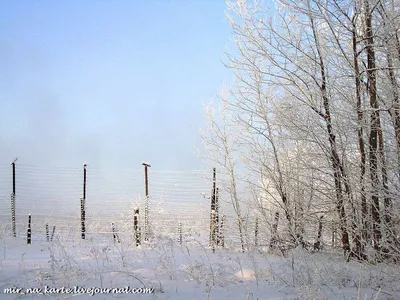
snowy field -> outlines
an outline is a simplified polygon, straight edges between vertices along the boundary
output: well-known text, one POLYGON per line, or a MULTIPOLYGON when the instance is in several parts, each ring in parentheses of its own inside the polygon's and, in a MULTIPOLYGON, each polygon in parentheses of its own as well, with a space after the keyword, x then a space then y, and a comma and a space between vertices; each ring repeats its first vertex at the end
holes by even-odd
POLYGON ((8 236, 3 236, 0 241, 0 267, 1 299, 43 299, 44 295, 22 294, 32 287, 37 292, 46 290, 46 299, 217 299, 393 299, 400 299, 400 268, 386 264, 374 265, 353 262, 345 263, 339 253, 327 252, 311 254, 299 248, 290 252, 285 256, 264 252, 260 248, 243 252, 216 248, 215 253, 196 238, 186 236, 181 246, 176 239, 166 238, 159 238, 137 247, 129 236, 121 237, 121 243, 114 243, 111 237, 89 237, 85 240, 77 239, 73 240, 55 236, 51 243, 44 240, 32 240, 32 245, 26 245, 26 240, 22 237, 13 238, 8 236), (122 289, 128 286, 138 292, 154 291, 146 294, 126 294, 122 289), (117 288, 122 293, 97 294, 89 295, 102 290, 117 288), (4 294, 5 289, 13 287, 22 289, 18 294, 4 294), (54 293, 56 288, 72 289, 71 293, 54 293), (82 288, 89 289, 82 293, 82 288))

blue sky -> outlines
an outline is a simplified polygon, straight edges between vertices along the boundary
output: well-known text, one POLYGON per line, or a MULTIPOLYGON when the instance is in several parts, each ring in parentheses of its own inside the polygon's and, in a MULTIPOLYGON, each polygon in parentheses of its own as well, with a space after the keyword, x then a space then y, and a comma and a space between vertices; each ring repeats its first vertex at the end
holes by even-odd
POLYGON ((140 168, 141 161, 149 161, 156 169, 191 169, 204 167, 194 150, 201 144, 198 132, 204 121, 202 103, 215 95, 222 84, 231 80, 232 74, 220 63, 229 44, 230 30, 225 18, 225 4, 223 0, 156 0, 142 1, 70 0, 66 1, 3 1, 0 13, 0 150, 1 164, 8 163, 15 157, 19 157, 19 162, 27 164, 76 167, 86 162, 90 165, 102 168, 140 168))

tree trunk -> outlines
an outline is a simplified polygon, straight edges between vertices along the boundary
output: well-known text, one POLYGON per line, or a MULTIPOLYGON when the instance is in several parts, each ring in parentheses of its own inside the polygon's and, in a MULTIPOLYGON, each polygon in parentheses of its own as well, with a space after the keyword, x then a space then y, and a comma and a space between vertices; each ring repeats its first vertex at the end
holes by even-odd
POLYGON ((373 32, 372 25, 372 14, 369 3, 369 0, 364 0, 365 7, 366 37, 367 69, 369 94, 371 111, 370 118, 369 156, 369 168, 372 188, 371 195, 371 207, 374 249, 379 250, 381 241, 380 223, 381 223, 380 217, 379 188, 378 163, 377 155, 378 151, 378 133, 380 120, 379 113, 379 106, 377 101, 376 78, 376 63, 373 32))
POLYGON ((347 218, 344 203, 342 184, 341 180, 343 171, 337 149, 336 138, 333 128, 330 107, 330 100, 327 93, 327 82, 324 61, 321 51, 318 37, 313 18, 311 14, 311 8, 309 16, 319 61, 319 67, 321 78, 321 84, 320 88, 322 95, 324 111, 324 117, 329 140, 330 146, 332 166, 334 174, 334 180, 336 196, 336 207, 339 217, 342 243, 342 247, 346 255, 350 250, 349 237, 347 225, 347 218))
MULTIPOLYGON (((364 251, 365 243, 367 240, 367 201, 365 191, 366 157, 363 128, 363 123, 364 115, 362 109, 361 86, 360 72, 358 60, 357 42, 356 31, 356 26, 353 18, 352 47, 353 45, 353 58, 355 78, 357 109, 358 130, 357 130, 359 153, 360 151, 360 183, 361 205, 361 235, 359 232, 355 232, 355 247, 352 251, 356 256, 360 258, 364 257, 364 251)), ((355 230, 359 231, 359 228, 355 228, 355 230)))

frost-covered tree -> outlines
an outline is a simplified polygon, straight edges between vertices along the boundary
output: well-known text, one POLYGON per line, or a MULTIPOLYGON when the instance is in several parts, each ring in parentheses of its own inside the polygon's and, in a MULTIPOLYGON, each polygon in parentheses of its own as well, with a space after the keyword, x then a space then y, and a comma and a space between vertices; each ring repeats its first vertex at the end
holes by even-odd
MULTIPOLYGON (((374 248, 376 256, 382 258, 399 258, 398 231, 399 222, 395 213, 399 208, 399 179, 400 153, 398 67, 400 62, 399 7, 395 2, 371 0, 338 1, 334 0, 277 0, 275 9, 269 9, 261 1, 228 1, 228 15, 237 51, 228 55, 227 66, 234 72, 235 80, 223 105, 234 127, 235 149, 243 167, 234 175, 246 182, 249 190, 263 197, 254 197, 255 206, 261 215, 266 216, 265 224, 273 224, 276 211, 285 221, 280 223, 282 243, 293 245, 305 244, 315 238, 315 221, 325 220, 326 233, 330 230, 333 242, 339 233, 341 246, 348 258, 369 259, 365 249, 369 244, 374 248)), ((249 199, 238 196, 237 203, 249 204, 249 199)), ((210 128, 208 139, 218 133, 210 128)))

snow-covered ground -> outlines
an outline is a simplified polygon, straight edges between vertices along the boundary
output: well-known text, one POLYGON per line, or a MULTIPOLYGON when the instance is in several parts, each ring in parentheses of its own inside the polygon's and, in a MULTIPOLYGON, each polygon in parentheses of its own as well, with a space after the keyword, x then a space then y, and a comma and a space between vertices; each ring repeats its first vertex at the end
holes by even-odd
POLYGON ((400 268, 384 264, 370 265, 353 262, 345 263, 339 253, 321 253, 311 254, 297 248, 284 257, 255 250, 244 252, 216 248, 215 253, 195 239, 186 239, 181 246, 175 239, 161 238, 136 248, 129 236, 121 239, 121 243, 114 244, 112 238, 89 237, 85 240, 65 240, 55 236, 53 243, 42 240, 33 240, 31 245, 26 245, 26 240, 22 238, 3 237, 0 241, 0 299, 43 299, 44 295, 22 294, 29 288, 35 288, 36 292, 45 291, 48 299, 208 299, 391 299, 400 299, 400 268), (154 293, 144 294, 135 294, 115 293, 90 295, 90 290, 85 294, 73 293, 82 288, 122 289, 128 286, 132 288, 152 288, 154 293), (22 288, 19 294, 4 294, 5 289, 10 287, 22 288), (57 288, 72 289, 72 293, 50 294, 57 288))

